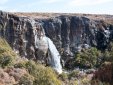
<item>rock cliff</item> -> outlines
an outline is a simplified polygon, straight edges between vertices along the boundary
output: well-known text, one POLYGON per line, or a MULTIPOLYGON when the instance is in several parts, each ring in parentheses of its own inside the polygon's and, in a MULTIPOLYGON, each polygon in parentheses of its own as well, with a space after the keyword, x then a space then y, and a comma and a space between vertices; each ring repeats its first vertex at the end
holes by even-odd
POLYGON ((95 47, 101 50, 105 50, 109 44, 113 39, 113 16, 111 15, 98 15, 80 14, 59 14, 55 13, 51 14, 47 13, 43 14, 39 13, 8 13, 0 11, 0 36, 5 38, 13 49, 17 53, 23 57, 26 57, 30 59, 36 59, 37 57, 44 56, 43 53, 39 52, 37 55, 37 49, 35 46, 35 39, 34 28, 36 27, 40 29, 37 29, 39 36, 43 36, 41 34, 41 29, 44 29, 45 31, 45 35, 51 39, 54 43, 59 51, 59 52, 65 56, 73 56, 77 51, 81 51, 82 47, 83 48, 95 47), (32 23, 33 19, 36 23, 34 27, 34 25, 32 25, 33 21, 32 23))

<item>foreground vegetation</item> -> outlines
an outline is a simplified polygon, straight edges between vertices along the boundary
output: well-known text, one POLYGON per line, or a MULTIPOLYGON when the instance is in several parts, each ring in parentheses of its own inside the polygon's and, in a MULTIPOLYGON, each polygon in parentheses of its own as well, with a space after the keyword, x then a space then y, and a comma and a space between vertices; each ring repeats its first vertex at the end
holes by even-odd
POLYGON ((79 67, 81 69, 97 69, 96 71, 90 72, 83 72, 79 70, 75 69, 71 71, 65 72, 65 71, 61 74, 59 75, 53 71, 50 67, 46 67, 31 60, 29 60, 25 58, 21 58, 16 54, 13 52, 11 48, 8 44, 4 39, 0 38, 0 85, 111 85, 113 84, 112 80, 113 81, 113 44, 111 43, 108 49, 102 52, 95 48, 85 49, 84 49, 80 52, 76 54, 71 64, 73 68, 79 67))

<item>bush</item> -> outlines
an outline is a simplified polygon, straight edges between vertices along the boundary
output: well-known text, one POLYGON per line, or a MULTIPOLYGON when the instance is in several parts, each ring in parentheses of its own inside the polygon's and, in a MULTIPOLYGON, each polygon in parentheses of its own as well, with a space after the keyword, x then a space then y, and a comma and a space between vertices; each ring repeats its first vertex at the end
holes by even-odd
POLYGON ((28 74, 26 74, 20 78, 18 85, 33 85, 34 77, 28 74))
POLYGON ((0 38, 0 67, 4 67, 12 65, 14 62, 15 57, 16 55, 12 50, 11 48, 5 40, 5 39, 0 38))
POLYGON ((111 85, 108 83, 106 83, 96 79, 97 80, 91 80, 91 85, 111 85))
POLYGON ((35 79, 34 80, 34 84, 32 85, 38 85, 36 84, 43 85, 61 85, 61 81, 57 79, 57 75, 55 73, 51 68, 42 66, 43 65, 37 64, 34 62, 30 60, 30 62, 29 60, 26 64, 26 69, 28 70, 29 74, 33 76, 35 79))
POLYGON ((25 61, 23 60, 21 61, 20 61, 13 66, 16 68, 25 68, 26 67, 26 63, 29 61, 25 61))
POLYGON ((80 74, 78 70, 76 70, 72 71, 72 72, 68 74, 68 78, 71 79, 72 78, 76 78, 80 77, 80 74))
POLYGON ((83 50, 83 51, 76 54, 75 57, 75 66, 78 66, 82 68, 89 68, 94 67, 100 65, 101 60, 100 62, 99 59, 101 56, 101 52, 99 51, 95 48, 89 48, 91 49, 83 50))
POLYGON ((97 79, 103 82, 106 82, 111 84, 112 85, 113 83, 113 64, 110 62, 106 62, 104 63, 103 63, 99 69, 95 72, 93 79, 97 79))
POLYGON ((108 47, 108 49, 106 49, 103 53, 103 64, 105 61, 109 62, 113 62, 113 44, 112 41, 108 47))
MULTIPOLYGON (((87 78, 82 78, 74 81, 74 85, 91 85, 90 82, 91 81, 87 78)), ((97 83, 97 85, 98 85, 98 84, 97 83)))
POLYGON ((68 79, 68 74, 63 72, 63 73, 59 75, 59 78, 64 81, 68 79))
POLYGON ((87 78, 83 78, 81 81, 82 84, 85 85, 90 85, 90 80, 87 78))
POLYGON ((58 81, 58 76, 57 75, 51 68, 43 66, 43 65, 36 63, 33 61, 32 60, 26 61, 24 61, 24 60, 20 62, 15 64, 14 67, 17 68, 25 68, 28 72, 30 75, 34 77, 34 80, 25 79, 28 77, 24 76, 22 77, 20 81, 19 80, 19 85, 22 85, 20 83, 24 83, 24 85, 28 85, 27 84, 28 82, 32 82, 33 80, 33 84, 28 84, 29 85, 38 85, 36 84, 41 85, 61 85, 61 81, 59 79, 58 81), (24 80, 26 81, 23 81, 24 80))
POLYGON ((4 67, 3 68, 7 66, 11 66, 13 63, 13 57, 12 56, 8 56, 2 55, 4 56, 0 56, 0 67, 4 67))
POLYGON ((105 62, 113 62, 113 44, 109 45, 112 46, 110 48, 105 50, 106 51, 102 51, 102 52, 93 47, 89 49, 83 50, 82 51, 75 54, 75 59, 74 64, 75 66, 79 66, 81 68, 88 68, 99 67, 105 62))

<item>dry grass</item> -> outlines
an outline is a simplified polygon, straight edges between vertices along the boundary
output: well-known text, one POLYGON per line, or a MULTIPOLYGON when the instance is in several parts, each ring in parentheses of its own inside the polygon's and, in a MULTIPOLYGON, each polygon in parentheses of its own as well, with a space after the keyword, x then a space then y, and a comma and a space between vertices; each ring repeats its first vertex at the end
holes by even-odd
POLYGON ((113 15, 109 15, 99 14, 101 15, 97 14, 88 14, 74 13, 46 13, 32 12, 13 12, 15 13, 11 13, 18 16, 30 17, 39 18, 47 18, 59 16, 63 15, 72 16, 82 16, 87 17, 91 19, 104 19, 102 20, 107 19, 113 19, 113 15))

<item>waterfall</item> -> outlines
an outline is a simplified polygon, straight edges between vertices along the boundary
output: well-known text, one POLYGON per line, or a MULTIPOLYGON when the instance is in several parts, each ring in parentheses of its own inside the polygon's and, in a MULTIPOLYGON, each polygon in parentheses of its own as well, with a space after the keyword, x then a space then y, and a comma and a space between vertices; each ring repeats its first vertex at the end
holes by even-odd
POLYGON ((46 37, 48 42, 48 46, 51 56, 50 61, 49 62, 52 68, 55 69, 60 75, 62 72, 62 67, 60 61, 60 55, 57 49, 56 48, 56 47, 53 42, 52 42, 50 38, 46 37))
POLYGON ((50 54, 48 61, 49 65, 57 72, 60 74, 62 73, 62 67, 60 61, 61 56, 60 55, 56 47, 50 38, 49 38, 45 36, 45 32, 41 24, 40 23, 36 23, 33 19, 32 23, 34 36, 35 36, 35 48, 44 52, 45 53, 47 53, 47 50, 49 50, 50 54))
POLYGON ((43 50, 45 53, 47 49, 49 50, 50 54, 48 62, 51 67, 57 72, 60 74, 62 73, 62 67, 60 62, 60 58, 61 58, 59 53, 56 47, 50 38, 49 38, 45 36, 42 36, 44 37, 39 40, 37 36, 35 36, 35 42, 36 40, 35 45, 35 47, 39 49, 39 50, 43 50))

